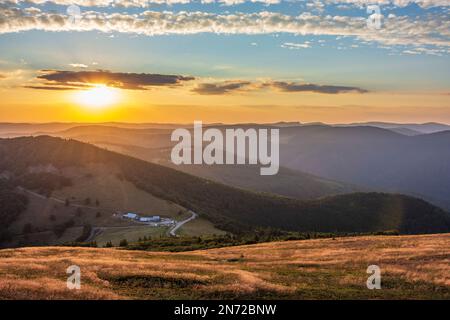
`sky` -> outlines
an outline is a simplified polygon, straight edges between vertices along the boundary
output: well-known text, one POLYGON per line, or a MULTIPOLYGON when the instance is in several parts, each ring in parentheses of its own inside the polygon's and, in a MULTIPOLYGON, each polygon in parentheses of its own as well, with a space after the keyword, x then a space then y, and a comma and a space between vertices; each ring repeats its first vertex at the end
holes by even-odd
POLYGON ((0 122, 79 122, 112 121, 135 122, 190 122, 195 120, 230 123, 291 121, 337 123, 372 121, 450 123, 450 2, 446 0, 264 0, 31 0, 0 1, 0 122))

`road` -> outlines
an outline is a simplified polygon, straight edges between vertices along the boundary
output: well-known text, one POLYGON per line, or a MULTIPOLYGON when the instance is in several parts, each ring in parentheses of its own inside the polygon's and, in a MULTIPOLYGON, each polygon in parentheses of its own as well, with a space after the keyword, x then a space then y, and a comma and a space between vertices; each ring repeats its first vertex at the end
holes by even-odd
POLYGON ((175 226, 170 229, 169 230, 169 235, 176 237, 176 231, 185 224, 192 220, 196 219, 198 216, 199 215, 192 211, 188 211, 193 214, 192 215, 192 216, 185 220, 178 222, 175 226))

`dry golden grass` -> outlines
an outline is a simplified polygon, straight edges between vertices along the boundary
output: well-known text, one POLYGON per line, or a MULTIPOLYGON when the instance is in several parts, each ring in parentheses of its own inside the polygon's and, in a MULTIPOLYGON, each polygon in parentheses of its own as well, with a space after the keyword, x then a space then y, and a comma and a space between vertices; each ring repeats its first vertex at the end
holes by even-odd
POLYGON ((183 253, 161 253, 107 249, 51 247, 0 250, 0 299, 184 299, 280 298, 293 299, 346 299, 350 298, 375 299, 414 299, 431 298, 450 299, 450 234, 436 235, 390 237, 380 236, 277 242, 183 253), (380 266, 382 274, 382 290, 368 290, 366 286, 366 267, 373 264, 380 266), (67 290, 66 285, 66 267, 77 264, 81 268, 82 290, 67 290))

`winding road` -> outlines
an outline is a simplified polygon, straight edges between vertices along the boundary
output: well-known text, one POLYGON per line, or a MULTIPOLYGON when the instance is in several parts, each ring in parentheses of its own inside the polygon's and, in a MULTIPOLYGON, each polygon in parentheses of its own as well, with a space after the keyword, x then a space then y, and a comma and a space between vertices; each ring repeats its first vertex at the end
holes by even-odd
POLYGON ((169 228, 168 234, 175 237, 177 236, 176 233, 177 230, 185 224, 197 218, 198 216, 199 215, 192 211, 188 211, 192 214, 192 216, 185 220, 179 222, 174 226, 170 229, 169 228))

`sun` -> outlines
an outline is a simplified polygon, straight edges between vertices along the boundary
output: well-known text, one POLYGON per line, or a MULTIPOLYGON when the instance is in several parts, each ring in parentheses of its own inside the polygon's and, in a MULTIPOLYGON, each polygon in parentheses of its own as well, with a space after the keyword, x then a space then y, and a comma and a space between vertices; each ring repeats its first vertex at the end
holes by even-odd
POLYGON ((91 109, 103 109, 119 102, 120 96, 119 89, 108 87, 104 85, 98 85, 91 89, 77 92, 75 95, 75 101, 79 104, 83 106, 87 107, 91 109))

